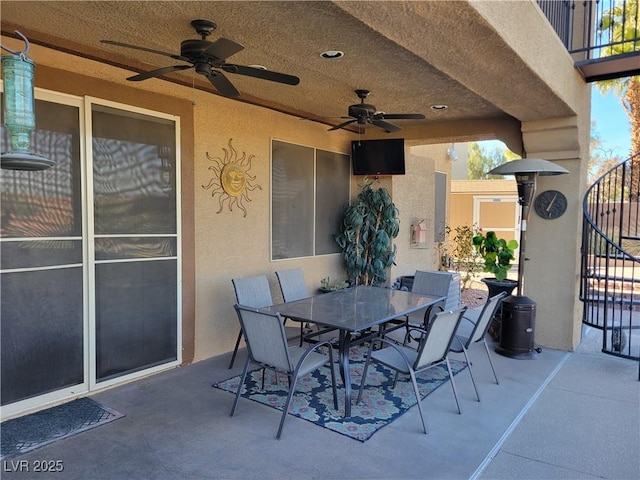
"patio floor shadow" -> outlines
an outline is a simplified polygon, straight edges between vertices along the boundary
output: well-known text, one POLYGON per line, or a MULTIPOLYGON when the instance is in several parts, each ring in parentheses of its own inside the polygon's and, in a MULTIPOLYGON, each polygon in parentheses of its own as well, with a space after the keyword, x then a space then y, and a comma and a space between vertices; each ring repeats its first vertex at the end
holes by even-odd
POLYGON ((486 356, 479 350, 471 353, 482 401, 477 403, 467 371, 456 376, 463 414, 458 416, 449 388, 440 388, 423 400, 430 433, 424 436, 415 406, 364 444, 290 415, 280 441, 275 439, 280 414, 277 410, 249 401, 242 402, 235 417, 229 416, 233 396, 210 386, 240 372, 243 358, 229 371, 227 354, 145 378, 92 396, 97 401, 126 415, 119 420, 17 457, 2 465, 2 478, 109 479, 387 479, 548 478, 640 478, 637 456, 639 450, 638 417, 640 392, 637 363, 605 355, 587 346, 571 353, 546 349, 534 360, 519 360, 493 355, 501 385, 495 385, 486 356), (44 461, 58 462, 64 469, 47 477, 34 469, 44 461))

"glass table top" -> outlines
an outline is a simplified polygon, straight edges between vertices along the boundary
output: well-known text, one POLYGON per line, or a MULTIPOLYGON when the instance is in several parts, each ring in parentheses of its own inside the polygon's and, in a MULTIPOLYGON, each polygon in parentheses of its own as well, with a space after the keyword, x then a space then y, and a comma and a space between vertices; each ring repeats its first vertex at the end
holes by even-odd
POLYGON ((274 305, 263 309, 273 312, 278 312, 284 317, 300 321, 308 321, 325 326, 353 332, 357 332, 416 311, 442 301, 445 297, 426 295, 386 288, 366 286, 357 286, 323 294, 291 302, 274 305))

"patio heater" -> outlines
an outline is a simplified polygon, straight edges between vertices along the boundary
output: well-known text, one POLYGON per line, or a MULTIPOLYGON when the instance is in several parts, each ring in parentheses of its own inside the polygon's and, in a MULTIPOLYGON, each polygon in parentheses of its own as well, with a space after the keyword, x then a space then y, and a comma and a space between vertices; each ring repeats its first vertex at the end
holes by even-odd
POLYGON ((570 173, 566 169, 549 161, 537 158, 524 158, 505 163, 489 171, 488 175, 513 175, 516 179, 518 191, 518 202, 521 207, 521 224, 519 245, 518 276, 517 294, 506 297, 502 302, 502 315, 500 341, 495 351, 501 355, 519 359, 535 359, 538 353, 534 345, 535 323, 535 302, 524 295, 524 269, 527 225, 529 218, 530 207, 535 193, 537 175, 557 175, 570 173))
POLYGON ((43 170, 55 165, 55 161, 37 154, 30 151, 30 141, 31 134, 35 129, 35 103, 33 79, 35 63, 26 57, 30 45, 26 37, 16 30, 16 34, 25 42, 26 46, 22 52, 17 52, 1 45, 0 47, 11 54, 1 56, 2 75, 4 81, 3 122, 9 134, 9 141, 10 151, 0 153, 0 167, 6 169, 34 171, 43 170))

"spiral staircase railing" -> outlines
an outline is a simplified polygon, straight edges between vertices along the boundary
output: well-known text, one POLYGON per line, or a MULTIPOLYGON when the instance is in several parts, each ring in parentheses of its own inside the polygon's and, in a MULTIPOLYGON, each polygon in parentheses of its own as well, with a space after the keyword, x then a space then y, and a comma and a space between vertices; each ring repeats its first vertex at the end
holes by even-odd
POLYGON ((583 203, 583 230, 581 252, 581 275, 580 298, 583 303, 583 323, 603 331, 602 351, 611 355, 640 360, 640 154, 636 154, 602 175, 587 191, 583 203))

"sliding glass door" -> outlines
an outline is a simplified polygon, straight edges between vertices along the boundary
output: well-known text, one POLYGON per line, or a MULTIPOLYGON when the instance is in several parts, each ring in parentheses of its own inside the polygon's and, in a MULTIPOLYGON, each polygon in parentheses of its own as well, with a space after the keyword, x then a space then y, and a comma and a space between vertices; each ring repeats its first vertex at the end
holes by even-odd
MULTIPOLYGON (((0 268, 0 324, 1 398, 3 418, 61 399, 179 364, 181 335, 178 135, 180 122, 174 117, 92 99, 37 92, 36 127, 31 144, 32 151, 56 160, 56 166, 40 172, 0 170, 1 203, 0 268)), ((1 151, 8 149, 8 133, 2 128, 1 151)))
MULTIPOLYGON (((0 170, 1 193, 0 202, 1 221, 0 336, 1 399, 3 405, 64 390, 67 395, 86 388, 85 363, 87 351, 85 325, 86 313, 84 277, 86 270, 83 235, 81 141, 80 105, 77 101, 64 104, 38 100, 36 104, 37 129, 32 138, 31 146, 34 151, 56 161, 56 167, 42 171, 0 170)), ((4 153, 8 148, 8 135, 3 126, 1 148, 4 153)))
POLYGON ((101 105, 92 105, 92 168, 94 228, 96 359, 96 381, 101 382, 127 374, 178 360, 178 248, 176 196, 176 136, 174 120, 152 117, 101 105))

